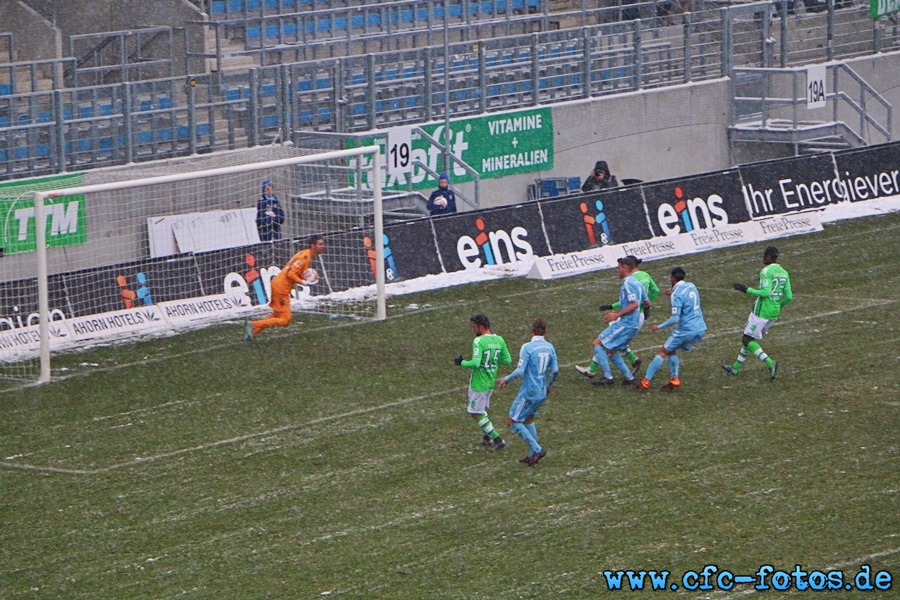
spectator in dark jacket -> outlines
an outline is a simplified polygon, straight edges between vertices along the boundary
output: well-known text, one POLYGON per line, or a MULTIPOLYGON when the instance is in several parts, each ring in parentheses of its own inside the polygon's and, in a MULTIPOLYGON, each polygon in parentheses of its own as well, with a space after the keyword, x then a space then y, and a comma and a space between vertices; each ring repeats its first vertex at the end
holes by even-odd
POLYGON ((439 178, 439 187, 433 191, 427 202, 427 208, 431 216, 448 214, 456 212, 455 194, 449 187, 449 180, 447 174, 442 173, 439 178))
POLYGON ((271 182, 267 180, 262 182, 262 195, 257 204, 256 223, 260 240, 265 241, 279 240, 282 236, 281 231, 281 225, 284 223, 285 217, 284 211, 273 191, 273 186, 271 182))
POLYGON ((606 161, 597 161, 593 170, 586 179, 582 187, 582 192, 587 192, 618 187, 619 183, 615 176, 611 175, 608 165, 606 161))

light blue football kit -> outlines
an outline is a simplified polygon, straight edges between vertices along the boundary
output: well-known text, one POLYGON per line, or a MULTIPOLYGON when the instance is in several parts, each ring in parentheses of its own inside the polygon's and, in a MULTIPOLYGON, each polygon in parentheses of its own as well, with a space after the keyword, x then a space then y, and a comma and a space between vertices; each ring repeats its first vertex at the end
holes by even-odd
POLYGON ((609 357, 606 350, 622 350, 628 347, 631 341, 639 331, 641 326, 641 309, 649 300, 646 288, 633 276, 629 276, 623 279, 619 295, 620 306, 624 308, 634 302, 638 302, 638 308, 612 322, 598 337, 603 346, 594 346, 594 360, 601 368, 606 379, 613 379, 610 364, 610 358, 629 380, 633 377, 622 356, 616 353, 609 357))
MULTIPOLYGON (((660 330, 677 325, 663 345, 666 351, 672 353, 668 357, 670 374, 673 379, 679 378, 680 359, 673 353, 680 349, 691 351, 702 340, 705 335, 707 327, 703 316, 699 292, 694 284, 686 281, 678 281, 674 286, 670 297, 672 308, 672 315, 656 328, 660 330)), ((662 356, 657 355, 649 366, 644 378, 650 381, 662 365, 664 360, 662 356)))
POLYGON ((529 456, 542 453, 542 449, 538 442, 536 429, 533 420, 547 396, 548 391, 558 375, 558 358, 554 346, 543 337, 536 335, 520 349, 519 359, 516 369, 503 379, 508 382, 517 378, 522 379, 518 393, 510 408, 509 417, 511 424, 510 428, 528 444, 530 450, 529 456))

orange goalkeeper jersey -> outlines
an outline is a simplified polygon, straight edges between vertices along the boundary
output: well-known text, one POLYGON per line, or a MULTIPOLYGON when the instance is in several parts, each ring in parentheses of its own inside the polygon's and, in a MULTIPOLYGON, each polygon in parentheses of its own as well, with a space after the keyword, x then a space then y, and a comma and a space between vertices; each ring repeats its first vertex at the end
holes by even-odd
POLYGON ((294 284, 303 284, 302 275, 312 262, 311 250, 308 248, 297 253, 288 261, 283 269, 272 279, 271 286, 273 290, 283 294, 289 294, 294 284))

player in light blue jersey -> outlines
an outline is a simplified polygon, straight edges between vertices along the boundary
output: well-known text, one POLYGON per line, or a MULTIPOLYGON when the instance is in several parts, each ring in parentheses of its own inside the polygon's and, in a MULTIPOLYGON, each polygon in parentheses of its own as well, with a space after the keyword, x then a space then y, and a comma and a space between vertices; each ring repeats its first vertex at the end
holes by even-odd
POLYGON ((538 443, 537 431, 534 422, 534 418, 545 400, 558 374, 558 358, 554 346, 544 338, 547 327, 544 318, 538 317, 533 322, 531 327, 532 339, 521 346, 517 368, 499 382, 499 388, 503 389, 508 382, 517 378, 522 379, 518 393, 510 408, 508 426, 528 444, 530 452, 520 461, 530 466, 536 465, 548 452, 538 443))
POLYGON ((576 370, 587 377, 593 379, 598 369, 602 369, 604 376, 593 385, 606 385, 614 383, 610 365, 610 359, 624 375, 624 384, 633 386, 638 385, 631 371, 618 351, 626 349, 642 325, 640 307, 649 307, 650 303, 647 291, 643 284, 632 275, 637 266, 634 256, 627 256, 618 259, 617 274, 623 280, 619 296, 620 310, 607 313, 603 319, 609 326, 593 340, 594 357, 588 367, 576 365, 576 370))
POLYGON ((678 325, 660 348, 650 365, 638 388, 640 390, 648 390, 653 377, 667 358, 670 375, 670 380, 662 389, 674 392, 681 384, 679 376, 680 361, 676 353, 680 349, 690 352, 705 336, 707 327, 703 316, 699 292, 693 283, 685 281, 686 274, 682 267, 675 267, 671 272, 672 289, 670 295, 672 314, 664 323, 650 327, 655 332, 674 325, 678 325))

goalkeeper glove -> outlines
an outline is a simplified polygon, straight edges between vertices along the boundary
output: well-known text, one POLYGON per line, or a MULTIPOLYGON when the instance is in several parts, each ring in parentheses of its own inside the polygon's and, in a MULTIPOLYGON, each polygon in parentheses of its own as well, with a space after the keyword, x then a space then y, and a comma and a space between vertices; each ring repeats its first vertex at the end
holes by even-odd
POLYGON ((462 364, 463 360, 463 356, 461 355, 457 355, 454 359, 454 361, 455 365, 459 366, 462 364))
POLYGON ((733 288, 738 291, 743 293, 747 293, 746 292, 749 287, 741 283, 733 283, 733 288))
POLYGON ((612 304, 604 304, 599 307, 599 310, 604 311, 608 310, 612 310, 613 308, 612 304))

